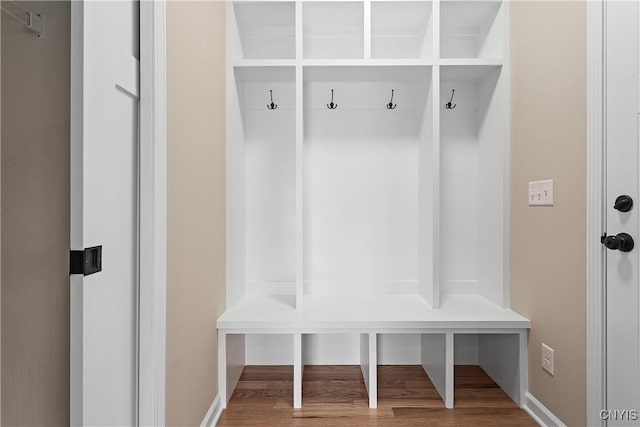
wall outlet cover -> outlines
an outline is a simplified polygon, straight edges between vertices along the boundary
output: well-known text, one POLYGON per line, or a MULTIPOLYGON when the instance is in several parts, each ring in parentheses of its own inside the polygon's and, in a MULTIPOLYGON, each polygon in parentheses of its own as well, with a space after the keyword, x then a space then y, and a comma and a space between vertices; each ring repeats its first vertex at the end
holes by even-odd
POLYGON ((546 371, 553 376, 554 374, 554 350, 542 342, 542 368, 546 371))

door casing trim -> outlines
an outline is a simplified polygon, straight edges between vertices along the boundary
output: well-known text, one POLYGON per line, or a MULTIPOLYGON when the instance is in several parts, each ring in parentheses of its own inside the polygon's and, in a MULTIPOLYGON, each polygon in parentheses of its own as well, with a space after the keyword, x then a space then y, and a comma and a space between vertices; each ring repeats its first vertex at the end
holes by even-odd
POLYGON ((606 34, 605 19, 606 9, 604 0, 587 1, 587 162, 587 243, 586 247, 587 263, 587 356, 586 376, 587 388, 587 425, 592 426, 605 426, 605 422, 599 416, 600 410, 606 409, 606 330, 605 255, 600 239, 605 230, 605 217, 604 213, 605 199, 604 175, 606 110, 605 99, 605 40, 606 34))
POLYGON ((138 425, 165 426, 166 304, 167 179, 166 102, 166 0, 145 0, 140 2, 140 195, 140 278, 139 303, 138 425))

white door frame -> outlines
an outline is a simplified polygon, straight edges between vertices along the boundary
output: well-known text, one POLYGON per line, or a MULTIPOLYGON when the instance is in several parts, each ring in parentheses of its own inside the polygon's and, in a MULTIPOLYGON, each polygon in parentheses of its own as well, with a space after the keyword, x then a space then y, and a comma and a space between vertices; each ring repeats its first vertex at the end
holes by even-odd
POLYGON ((165 426, 165 369, 166 339, 166 61, 166 0, 142 0, 140 4, 140 154, 140 265, 139 314, 139 357, 138 425, 165 426))
MULTIPOLYGON (((140 218, 139 235, 140 249, 139 260, 138 365, 138 425, 164 426, 165 420, 166 269, 166 36, 166 5, 164 0, 141 0, 140 5, 140 135, 139 196, 140 218)), ((79 35, 72 34, 72 45, 78 41, 73 39, 79 35)), ((73 409, 74 396, 71 395, 71 404, 73 409)))
POLYGON ((600 411, 606 408, 606 298, 605 285, 606 281, 605 250, 600 242, 600 238, 606 230, 605 219, 604 177, 606 116, 605 79, 605 39, 606 35, 605 16, 605 0, 592 0, 587 2, 587 101, 588 107, 587 124, 587 249, 587 367, 586 372, 587 394, 587 421, 589 426, 602 426, 606 424, 600 417, 600 411))
POLYGON ((148 425, 165 426, 165 365, 166 343, 166 240, 167 236, 166 211, 167 198, 166 171, 167 156, 166 137, 166 0, 141 0, 140 5, 140 235, 139 341, 138 368, 139 381, 138 400, 138 423, 142 426, 148 425))

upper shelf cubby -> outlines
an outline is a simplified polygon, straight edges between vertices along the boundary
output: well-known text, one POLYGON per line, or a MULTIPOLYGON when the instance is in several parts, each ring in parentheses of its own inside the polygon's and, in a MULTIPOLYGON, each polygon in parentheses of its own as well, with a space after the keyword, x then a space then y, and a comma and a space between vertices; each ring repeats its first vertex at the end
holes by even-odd
POLYGON ((441 2, 441 18, 440 27, 441 35, 440 46, 442 58, 503 58, 503 30, 504 22, 502 2, 498 1, 480 1, 472 0, 466 1, 446 0, 441 2))
POLYGON ((403 58, 407 59, 418 58, 432 58, 432 46, 433 42, 432 33, 432 9, 431 2, 423 1, 373 1, 371 7, 372 58, 403 58))
POLYGON ((295 3, 283 1, 265 2, 266 1, 246 2, 234 2, 233 8, 237 29, 237 41, 233 50, 233 58, 238 59, 295 59, 296 55, 295 42, 295 3))
POLYGON ((358 59, 364 57, 364 2, 334 1, 303 2, 303 43, 304 59, 358 59))

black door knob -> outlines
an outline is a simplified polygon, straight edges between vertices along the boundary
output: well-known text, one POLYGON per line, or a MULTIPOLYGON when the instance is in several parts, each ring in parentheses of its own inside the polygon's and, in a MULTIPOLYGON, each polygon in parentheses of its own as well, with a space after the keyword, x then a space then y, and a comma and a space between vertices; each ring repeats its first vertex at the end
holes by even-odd
POLYGON ((615 209, 621 212, 627 212, 631 210, 633 206, 633 201, 631 197, 627 195, 622 195, 617 197, 615 201, 614 208, 615 209))
POLYGON ((607 236, 602 239, 602 243, 610 250, 619 250, 623 252, 627 252, 631 251, 634 247, 634 242, 633 237, 626 233, 620 233, 615 236, 607 236))

